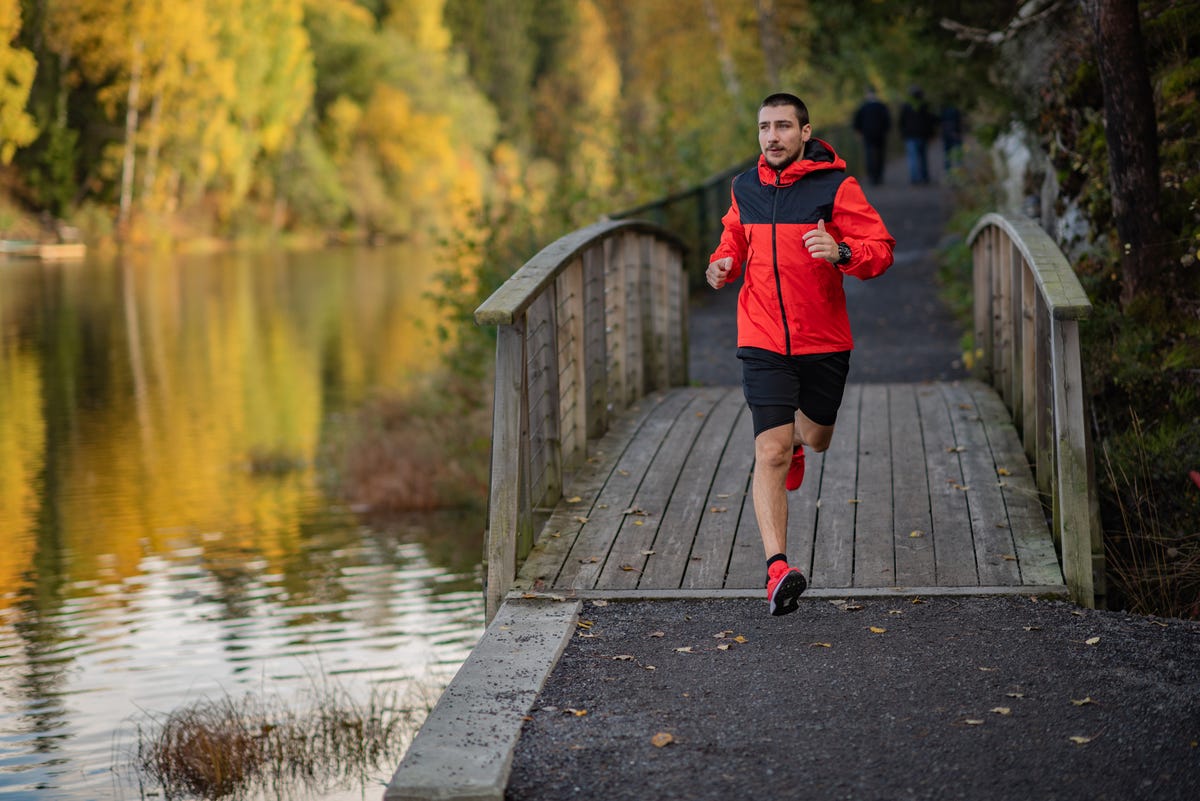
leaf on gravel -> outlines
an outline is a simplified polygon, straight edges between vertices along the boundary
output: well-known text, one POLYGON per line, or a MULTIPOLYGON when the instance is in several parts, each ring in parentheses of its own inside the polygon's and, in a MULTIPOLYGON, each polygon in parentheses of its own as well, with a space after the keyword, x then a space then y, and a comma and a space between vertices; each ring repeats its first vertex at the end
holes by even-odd
POLYGON ((585 630, 589 629, 594 625, 594 621, 588 620, 579 620, 576 625, 580 628, 585 629, 585 630))
POLYGON ((566 708, 564 711, 573 715, 577 717, 581 717, 587 715, 588 713, 586 709, 566 708))
POLYGON ((1089 696, 1079 700, 1072 699, 1071 703, 1076 706, 1082 706, 1096 704, 1096 702, 1089 696))
POLYGON ((1006 693, 1007 697, 1018 699, 1022 699, 1026 697, 1024 693, 1014 692, 1006 693))
POLYGON ((1078 745, 1081 745, 1089 743, 1096 738, 1095 737, 1079 736, 1070 736, 1070 741, 1078 745))
POLYGON ((967 725, 974 726, 983 725, 985 720, 979 719, 967 719, 963 721, 967 725))
POLYGON ((878 634, 886 633, 887 629, 882 627, 872 626, 868 628, 872 632, 878 634))
POLYGON ((892 609, 887 612, 891 615, 903 615, 905 611, 896 609, 892 609))
POLYGON ((733 638, 733 640, 738 643, 741 644, 748 642, 747 638, 742 635, 738 635, 733 638))
POLYGON ((925 600, 919 597, 914 597, 911 602, 914 605, 923 604, 927 603, 925 600))
POLYGON ((718 650, 725 651, 729 650, 732 647, 730 643, 722 643, 717 646, 718 650))
POLYGON ((573 496, 566 499, 566 503, 578 503, 582 501, 582 496, 573 496))
POLYGON ((674 648, 675 652, 682 653, 686 653, 690 654, 694 652, 693 651, 691 646, 687 646, 683 647, 674 648))
POLYGON ((670 733, 664 732, 660 732, 651 737, 651 743, 654 747, 661 748, 666 746, 674 742, 674 737, 670 733))
POLYGON ((584 631, 578 633, 578 636, 582 638, 599 638, 600 635, 584 631))
POLYGON ((1043 627, 1037 626, 1026 626, 1022 628, 1026 631, 1041 631, 1043 627))
POLYGON ((982 666, 978 669, 983 672, 995 672, 1000 669, 996 667, 982 667, 982 666))
POLYGON ((652 665, 644 665, 643 668, 650 671, 656 670, 656 666, 652 665))
POLYGON ((1003 716, 1007 716, 1011 715, 1011 707, 996 707, 990 710, 993 713, 1003 716))
POLYGON ((1099 643, 1101 638, 1097 636, 1086 639, 1084 644, 1091 645, 1095 645, 1099 643))
POLYGON ((833 644, 825 642, 812 642, 809 647, 814 647, 831 648, 833 644))
POLYGON ((656 631, 649 634, 648 636, 654 638, 661 638, 665 636, 665 633, 661 631, 656 631))
POLYGON ((616 661, 634 661, 635 657, 633 655, 623 654, 618 654, 620 655, 615 655, 611 658, 616 661))
POLYGON ((723 639, 730 635, 734 633, 734 630, 724 630, 713 635, 714 638, 719 639, 723 639))
POLYGON ((602 599, 598 599, 591 602, 594 607, 604 607, 608 605, 609 601, 602 599))

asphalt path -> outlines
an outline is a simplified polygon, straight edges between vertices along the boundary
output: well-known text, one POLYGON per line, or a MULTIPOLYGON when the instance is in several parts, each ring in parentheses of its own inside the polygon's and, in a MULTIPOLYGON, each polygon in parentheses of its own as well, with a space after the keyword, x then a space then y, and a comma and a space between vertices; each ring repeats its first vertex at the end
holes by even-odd
MULTIPOLYGON (((937 598, 804 598, 797 613, 773 619, 759 600, 586 602, 580 616, 591 623, 573 636, 543 687, 516 744, 507 801, 703 799, 972 799, 1200 800, 1200 623, 1081 609, 1067 602, 1022 597, 937 598)), ((958 328, 936 296, 934 251, 941 240, 949 199, 939 186, 907 187, 900 165, 892 164, 886 185, 866 190, 897 240, 896 265, 879 280, 846 282, 855 347, 850 382, 952 380, 963 376, 958 328)), ((691 306, 691 380, 704 384, 738 384, 741 379, 735 354, 733 289, 698 297, 691 306)))

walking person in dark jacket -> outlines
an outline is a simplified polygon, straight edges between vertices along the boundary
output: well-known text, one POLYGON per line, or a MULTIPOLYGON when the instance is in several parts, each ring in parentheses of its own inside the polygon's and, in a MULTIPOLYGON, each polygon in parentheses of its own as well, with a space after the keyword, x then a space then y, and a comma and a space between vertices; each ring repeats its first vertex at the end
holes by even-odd
POLYGON ((921 88, 915 85, 910 88, 909 97, 902 106, 899 117, 900 132, 905 141, 911 184, 926 184, 930 183, 927 155, 928 142, 934 136, 938 119, 932 112, 921 88))
POLYGON ((886 138, 891 126, 891 115, 887 107, 877 96, 874 87, 869 87, 866 92, 864 101, 857 110, 853 119, 853 128, 862 137, 867 175, 871 185, 880 185, 883 181, 886 147, 886 138))
POLYGON ((786 552, 788 513, 787 491, 799 489, 804 475, 804 445, 819 453, 829 447, 845 385, 853 343, 842 282, 845 274, 864 280, 881 275, 893 262, 894 240, 854 177, 845 174, 845 164, 828 143, 813 138, 806 105, 794 95, 779 92, 764 99, 758 115, 761 155, 755 167, 733 178, 730 207, 722 220, 724 232, 706 270, 706 281, 716 290, 742 276, 737 312, 738 358, 742 360, 743 388, 753 419, 755 450, 752 497, 767 562, 767 596, 772 616, 794 611, 808 582, 802 571, 788 563, 786 552))

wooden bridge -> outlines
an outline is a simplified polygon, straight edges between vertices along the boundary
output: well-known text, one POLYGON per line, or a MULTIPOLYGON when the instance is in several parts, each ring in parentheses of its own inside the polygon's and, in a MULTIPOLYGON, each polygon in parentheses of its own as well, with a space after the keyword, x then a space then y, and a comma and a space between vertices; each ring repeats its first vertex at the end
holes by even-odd
MULTIPOLYGON (((580 599, 764 597, 765 561, 749 494, 754 440, 740 387, 688 387, 685 245, 656 223, 609 219, 569 234, 537 254, 476 311, 477 323, 497 326, 496 385, 486 567, 488 631, 421 731, 389 787, 386 798, 501 798, 520 722, 573 629, 580 599), (463 738, 464 728, 489 732, 477 750, 463 738)), ((789 557, 809 575, 812 595, 1055 593, 1092 607, 1102 587, 1103 566, 1080 373, 1078 321, 1091 307, 1065 257, 1035 223, 1021 218, 988 213, 969 235, 974 254, 976 378, 963 382, 848 385, 830 449, 810 456, 804 486, 790 496, 789 557)))

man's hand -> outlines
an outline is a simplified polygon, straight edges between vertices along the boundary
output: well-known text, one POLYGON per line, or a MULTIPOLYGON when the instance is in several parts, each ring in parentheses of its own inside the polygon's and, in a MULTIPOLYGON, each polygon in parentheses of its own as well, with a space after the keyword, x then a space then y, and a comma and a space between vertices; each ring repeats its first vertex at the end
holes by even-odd
POLYGON ((706 278, 709 285, 715 289, 720 289, 727 283, 728 275, 731 270, 733 265, 733 261, 732 257, 724 257, 709 264, 706 270, 706 278))
POLYGON ((839 258, 837 241, 826 231, 824 220, 819 220, 816 228, 804 234, 803 240, 811 256, 815 258, 822 258, 835 265, 839 258))

